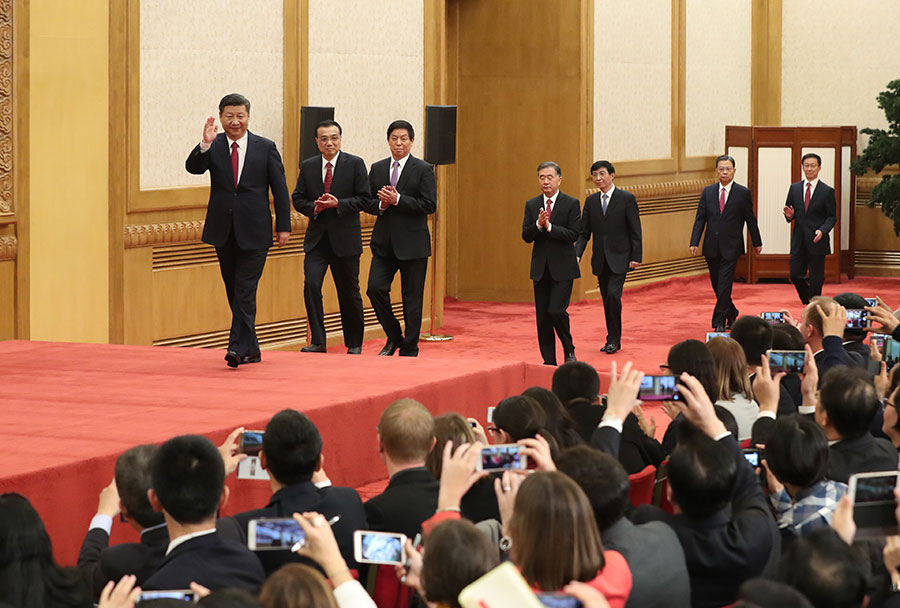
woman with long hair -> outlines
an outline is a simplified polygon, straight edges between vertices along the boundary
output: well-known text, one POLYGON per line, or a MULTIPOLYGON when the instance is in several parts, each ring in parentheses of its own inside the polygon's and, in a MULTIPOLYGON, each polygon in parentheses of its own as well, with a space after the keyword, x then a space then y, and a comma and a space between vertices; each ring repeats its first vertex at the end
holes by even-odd
POLYGON ((521 395, 533 398, 543 408, 546 418, 545 429, 555 440, 560 450, 584 443, 576 428, 574 421, 557 396, 551 391, 542 387, 535 386, 525 390, 521 395))
POLYGON ((742 347, 732 338, 718 337, 709 341, 707 345, 715 361, 719 398, 714 404, 723 407, 733 414, 738 426, 738 440, 750 439, 752 426, 759 413, 759 407, 753 396, 746 357, 742 347))
MULTIPOLYGON (((715 360, 706 344, 697 340, 689 339, 675 344, 670 348, 665 365, 659 366, 666 372, 678 378, 685 372, 697 379, 703 387, 711 401, 716 402, 720 396, 716 370, 715 360)), ((683 415, 677 413, 677 409, 663 407, 664 411, 673 419, 666 430, 662 443, 665 453, 670 454, 675 447, 677 440, 678 427, 684 420, 683 415)))

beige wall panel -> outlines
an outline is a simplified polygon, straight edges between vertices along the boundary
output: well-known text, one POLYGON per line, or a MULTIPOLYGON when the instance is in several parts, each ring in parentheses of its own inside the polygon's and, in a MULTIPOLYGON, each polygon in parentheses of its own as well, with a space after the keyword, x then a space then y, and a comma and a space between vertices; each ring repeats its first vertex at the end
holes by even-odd
POLYGON ((784 219, 783 211, 787 190, 791 182, 792 168, 792 148, 758 148, 757 170, 759 184, 757 188, 757 220, 765 254, 790 254, 791 225, 784 219))
POLYGON ((213 263, 157 271, 152 273, 152 307, 153 339, 182 336, 230 328, 231 318, 219 269, 217 264, 213 263))
POLYGON ((123 263, 124 267, 124 295, 123 311, 125 316, 124 327, 124 344, 151 345, 156 334, 153 313, 154 300, 153 296, 152 247, 124 249, 123 263))
MULTIPOLYGON (((819 175, 819 179, 829 185, 834 187, 836 183, 835 176, 835 148, 803 147, 801 150, 801 156, 808 153, 817 153, 822 159, 822 166, 819 175)), ((849 214, 841 214, 839 220, 843 221, 845 215, 847 219, 846 227, 842 222, 841 230, 849 230, 849 214)), ((835 250, 834 241, 834 229, 829 233, 828 238, 833 252, 835 250)), ((842 182, 848 185, 844 190, 847 190, 846 194, 849 198, 849 175, 844 177, 847 181, 842 182)), ((845 159, 845 164, 849 167, 849 159, 845 159)), ((787 187, 783 198, 786 198, 787 187)), ((840 207, 846 209, 849 207, 840 207)))
POLYGON ((859 250, 893 252, 897 252, 897 237, 894 233, 892 221, 884 215, 881 208, 875 207, 857 206, 855 227, 857 248, 859 250))
MULTIPOLYGON (((896 2, 879 0, 861 0, 851 3, 841 0, 791 0, 783 3, 782 125, 819 126, 854 125, 861 127, 887 128, 887 123, 882 110, 877 107, 876 95, 886 88, 887 83, 898 77, 896 57, 900 57, 900 7, 896 2)), ((859 143, 862 147, 868 138, 860 133, 859 143)))
POLYGON ((200 139, 205 118, 218 114, 218 103, 225 94, 236 92, 244 94, 251 102, 250 130, 275 141, 281 150, 283 115, 283 0, 145 0, 140 3, 140 188, 145 189, 208 184, 208 176, 193 176, 184 171, 184 159, 200 139))
POLYGON ((747 0, 725 0, 711 5, 707 0, 686 0, 685 89, 685 151, 687 156, 719 155, 725 147, 725 125, 750 125, 751 77, 751 3, 747 0))
MULTIPOLYGON (((593 147, 595 159, 606 158, 613 162, 671 157, 672 13, 670 0, 656 0, 649 11, 646 4, 629 0, 595 0, 594 5, 594 52, 593 147)), ((587 174, 586 167, 577 169, 587 174)))
POLYGON ((672 213, 664 213, 645 216, 641 217, 642 231, 644 237, 642 245, 643 263, 648 264, 668 260, 672 260, 689 256, 689 242, 695 216, 695 211, 681 211, 672 213), (650 234, 653 238, 647 238, 650 234))
POLYGON ((0 340, 10 340, 16 337, 15 327, 16 321, 16 296, 15 279, 16 275, 15 271, 16 263, 15 259, 0 261, 0 340))
POLYGON ((308 105, 334 106, 336 119, 343 128, 342 148, 348 152, 363 157, 367 166, 388 155, 385 130, 392 120, 407 119, 417 132, 417 142, 411 154, 422 158, 424 151, 424 119, 424 0, 342 0, 338 2, 322 0, 309 0, 309 20, 308 105))

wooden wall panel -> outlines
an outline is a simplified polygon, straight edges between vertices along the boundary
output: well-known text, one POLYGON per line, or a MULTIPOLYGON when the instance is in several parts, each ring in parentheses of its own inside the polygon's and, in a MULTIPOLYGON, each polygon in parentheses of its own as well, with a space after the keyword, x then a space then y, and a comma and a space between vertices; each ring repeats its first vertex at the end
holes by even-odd
POLYGON ((880 177, 866 176, 857 179, 855 215, 855 241, 858 247, 855 254, 855 262, 856 274, 864 276, 900 276, 900 238, 894 234, 892 221, 884 215, 880 207, 869 207, 865 205, 869 199, 872 188, 880 181, 880 177))
POLYGON ((0 259, 0 340, 16 339, 16 288, 15 284, 16 276, 15 259, 0 259))

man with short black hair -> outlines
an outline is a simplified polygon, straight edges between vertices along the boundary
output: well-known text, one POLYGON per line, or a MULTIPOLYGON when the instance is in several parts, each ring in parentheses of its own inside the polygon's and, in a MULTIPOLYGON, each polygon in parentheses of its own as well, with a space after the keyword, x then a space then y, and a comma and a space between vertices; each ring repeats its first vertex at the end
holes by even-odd
POLYGON ((827 528, 815 532, 790 544, 786 549, 779 564, 777 578, 801 592, 818 608, 861 608, 866 605, 867 593, 867 575, 864 556, 843 541, 833 529, 827 528))
POLYGON ((360 354, 364 331, 363 308, 359 285, 359 263, 362 252, 361 230, 359 212, 368 208, 370 195, 365 163, 361 158, 341 150, 342 128, 335 120, 328 120, 318 123, 316 130, 316 143, 320 153, 302 161, 295 189, 292 196, 294 208, 309 218, 304 240, 304 299, 312 342, 300 350, 304 352, 326 352, 327 348, 322 295, 322 287, 326 271, 330 267, 338 298, 344 342, 349 354, 360 354))
MULTIPOLYGON (((742 348, 747 360, 751 383, 751 385, 762 363, 762 358, 766 351, 772 348, 774 336, 772 325, 761 317, 745 315, 737 319, 734 323, 730 335, 742 348)), ((779 386, 778 415, 797 413, 798 408, 788 388, 781 384, 779 386)))
POLYGON ((205 437, 194 435, 182 435, 169 440, 158 449, 152 464, 152 486, 148 493, 149 500, 154 509, 162 511, 169 529, 170 540, 165 558, 157 571, 149 577, 143 587, 148 590, 165 589, 187 589, 193 581, 210 589, 238 587, 256 594, 264 581, 265 573, 256 556, 244 546, 219 536, 216 530, 217 511, 227 502, 228 490, 224 484, 225 470, 222 458, 216 447, 205 437))

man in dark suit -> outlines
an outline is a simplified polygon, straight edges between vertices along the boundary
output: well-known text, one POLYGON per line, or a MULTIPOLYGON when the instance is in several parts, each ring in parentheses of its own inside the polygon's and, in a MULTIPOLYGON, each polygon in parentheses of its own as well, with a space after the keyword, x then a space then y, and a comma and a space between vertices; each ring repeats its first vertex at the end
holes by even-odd
POLYGON ((378 216, 371 239, 372 260, 368 280, 367 295, 387 338, 386 344, 378 355, 391 356, 399 349, 399 356, 417 356, 428 258, 431 254, 431 241, 426 218, 436 210, 436 181, 432 165, 410 154, 415 135, 412 125, 403 119, 391 123, 386 131, 391 156, 372 164, 369 175, 370 191, 373 197, 368 212, 378 216), (398 270, 400 272, 402 301, 405 335, 393 312, 390 299, 391 284, 398 270))
POLYGON ((806 179, 792 184, 789 189, 783 213, 787 222, 796 221, 791 239, 790 260, 790 277, 803 304, 808 304, 812 296, 821 295, 824 280, 825 256, 831 253, 829 234, 836 223, 836 206, 834 189, 817 178, 821 168, 821 157, 814 153, 808 153, 802 156, 802 168, 806 179), (807 279, 807 268, 810 274, 807 279))
POLYGON ((753 208, 752 196, 748 188, 734 182, 735 160, 726 154, 716 158, 716 169, 719 183, 705 187, 700 198, 690 241, 690 251, 692 256, 697 254, 700 240, 705 228, 705 237, 702 252, 708 265, 712 287, 718 299, 712 315, 712 327, 721 332, 730 326, 740 315, 731 298, 735 268, 738 260, 745 252, 743 230, 745 222, 757 254, 762 251, 762 242, 753 208))
POLYGON ((362 247, 359 212, 369 206, 369 189, 365 164, 361 158, 341 151, 342 128, 335 120, 325 120, 316 127, 316 141, 320 154, 303 161, 292 198, 295 209, 310 218, 304 240, 304 298, 311 334, 311 342, 301 352, 326 352, 326 338, 322 297, 322 285, 326 271, 330 265, 338 297, 344 341, 349 354, 360 354, 364 330, 363 309, 359 286, 359 263, 362 247))
POLYGON ((601 351, 612 354, 621 349, 621 299, 626 273, 640 266, 642 259, 642 231, 637 203, 634 194, 614 187, 615 169, 609 161, 602 160, 594 163, 591 168, 591 178, 600 191, 586 197, 583 211, 579 237, 576 246, 576 255, 579 262, 593 233, 593 243, 591 264, 593 274, 597 277, 603 303, 607 330, 606 342, 601 351))
POLYGON ((153 510, 146 495, 150 485, 150 466, 157 449, 156 445, 148 444, 134 447, 121 454, 116 462, 113 482, 101 491, 97 513, 91 522, 78 557, 78 565, 92 585, 95 600, 109 580, 119 581, 123 575, 134 574, 137 578, 136 585, 141 585, 156 570, 163 559, 169 542, 168 530, 162 514, 153 510), (113 520, 118 515, 140 532, 140 543, 124 543, 109 547, 109 541, 113 520))
POLYGON ((214 117, 209 117, 204 127, 202 140, 191 152, 185 163, 186 171, 198 175, 210 171, 210 194, 202 238, 204 242, 215 246, 230 308, 233 316, 225 359, 229 367, 261 361, 261 356, 255 326, 257 287, 272 240, 272 220, 268 197, 270 189, 274 198, 275 224, 279 248, 287 244, 291 231, 290 202, 281 159, 274 142, 249 132, 250 102, 241 94, 228 94, 219 103, 219 119, 226 133, 218 135, 214 117))
POLYGON ((557 365, 554 331, 561 341, 566 362, 576 360, 567 311, 574 279, 580 277, 574 244, 577 239, 581 213, 578 199, 560 192, 561 172, 560 166, 552 161, 539 164, 537 172, 542 194, 526 201, 523 221, 522 238, 527 243, 533 243, 530 276, 533 281, 538 341, 544 365, 557 365))
POLYGON ((217 511, 227 502, 228 491, 224 484, 225 468, 222 457, 216 447, 204 436, 186 435, 170 439, 159 447, 152 464, 152 487, 148 492, 148 497, 154 509, 162 511, 169 529, 170 540, 165 557, 157 571, 149 577, 143 586, 144 590, 187 589, 193 581, 212 590, 225 587, 235 587, 256 594, 264 581, 265 574, 257 557, 245 546, 222 537, 216 530, 217 511))
MULTIPOLYGON (((365 513, 358 493, 352 488, 331 486, 319 488, 312 482, 313 474, 321 469, 323 460, 321 435, 315 425, 304 414, 287 408, 272 417, 266 427, 263 437, 263 446, 259 456, 262 465, 268 472, 273 493, 269 502, 264 508, 247 511, 219 521, 216 527, 223 532, 233 523, 238 532, 238 540, 246 544, 249 520, 260 518, 290 518, 294 513, 317 512, 329 519, 340 514, 340 520, 331 527, 348 568, 357 568, 354 557, 353 536, 356 529, 366 529, 365 513)), ((288 562, 305 562, 304 558, 290 551, 265 551, 257 553, 267 576, 288 562)))

